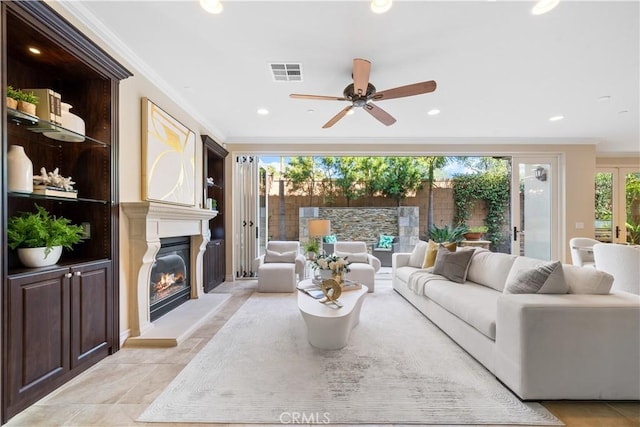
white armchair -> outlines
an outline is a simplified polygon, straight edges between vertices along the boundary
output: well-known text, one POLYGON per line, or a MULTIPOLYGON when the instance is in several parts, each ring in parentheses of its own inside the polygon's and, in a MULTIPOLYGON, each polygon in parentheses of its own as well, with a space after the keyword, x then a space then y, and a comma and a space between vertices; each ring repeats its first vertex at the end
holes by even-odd
POLYGON ((596 268, 613 275, 614 281, 611 289, 628 292, 636 294, 640 294, 640 247, 630 246, 622 244, 598 243, 593 246, 593 250, 596 268))
POLYGON ((297 284, 297 278, 303 279, 304 275, 306 259, 300 253, 300 244, 296 241, 269 241, 267 245, 265 254, 256 258, 253 262, 254 271, 258 272, 258 292, 294 292, 297 284))
POLYGON ((589 266, 593 267, 595 263, 592 249, 594 245, 600 243, 598 240, 584 237, 580 237, 576 238, 572 238, 569 243, 571 252, 572 264, 578 266, 589 266))
POLYGON ((346 257, 350 263, 349 267, 351 271, 345 274, 346 279, 358 282, 368 287, 369 292, 374 292, 375 284, 375 273, 380 269, 381 265, 380 260, 367 252, 367 244, 364 242, 339 242, 334 243, 334 253, 339 256, 346 257))

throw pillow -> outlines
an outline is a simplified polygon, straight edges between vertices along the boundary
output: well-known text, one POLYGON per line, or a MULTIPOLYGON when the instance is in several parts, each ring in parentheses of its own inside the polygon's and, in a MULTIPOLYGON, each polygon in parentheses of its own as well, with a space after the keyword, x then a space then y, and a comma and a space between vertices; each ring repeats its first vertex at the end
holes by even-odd
POLYGON ((294 251, 284 252, 282 253, 270 250, 267 250, 264 259, 264 263, 294 263, 296 258, 296 252, 294 251))
POLYGON ((461 283, 465 283, 471 259, 476 251, 472 249, 470 250, 465 249, 453 252, 448 249, 444 245, 440 244, 438 248, 433 273, 440 275, 454 282, 461 283))
POLYGON ((366 252, 357 253, 345 252, 336 252, 335 255, 344 258, 350 263, 367 263, 369 262, 368 255, 366 252))
POLYGON ((570 265, 563 265, 563 269, 566 281, 569 288, 568 293, 575 294, 609 294, 614 281, 614 276, 608 273, 593 268, 570 265))
POLYGON ((424 262, 426 251, 427 251, 428 243, 423 241, 418 241, 413 250, 409 258, 408 262, 408 266, 417 268, 421 268, 424 262))
POLYGON ((334 243, 334 245, 337 241, 337 236, 335 235, 327 235, 329 236, 324 236, 323 239, 324 243, 334 243))
POLYGON ((509 294, 524 294, 529 293, 552 294, 564 294, 568 292, 569 288, 565 280, 561 261, 543 263, 534 268, 519 271, 515 276, 510 277, 505 285, 504 293, 509 294))
POLYGON ((388 249, 392 248, 393 243, 394 239, 394 236, 384 235, 380 235, 378 246, 380 248, 388 249))
MULTIPOLYGON (((426 251, 424 260, 422 264, 422 268, 427 268, 431 267, 435 265, 436 257, 438 250, 439 244, 429 239, 428 246, 427 251, 426 251)), ((443 242, 442 245, 443 245, 452 252, 455 252, 457 248, 457 242, 443 242)))

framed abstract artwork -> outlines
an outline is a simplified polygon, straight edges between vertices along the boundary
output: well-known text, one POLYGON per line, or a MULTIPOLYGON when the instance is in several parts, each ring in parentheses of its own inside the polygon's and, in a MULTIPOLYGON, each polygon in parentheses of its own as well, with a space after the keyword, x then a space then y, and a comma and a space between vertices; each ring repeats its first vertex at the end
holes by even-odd
POLYGON ((195 184, 195 157, 196 153, 195 136, 193 132, 147 98, 142 98, 142 196, 144 200, 182 205, 195 206, 196 199, 195 184))

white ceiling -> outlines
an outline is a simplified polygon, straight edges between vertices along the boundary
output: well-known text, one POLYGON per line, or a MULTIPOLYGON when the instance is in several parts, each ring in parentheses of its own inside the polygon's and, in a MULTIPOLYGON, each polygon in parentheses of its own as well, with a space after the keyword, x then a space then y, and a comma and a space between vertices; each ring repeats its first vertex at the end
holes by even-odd
POLYGON ((200 122, 204 131, 224 143, 350 141, 356 143, 422 142, 479 143, 596 143, 600 153, 640 153, 640 42, 638 1, 563 1, 551 12, 537 17, 529 13, 534 1, 396 1, 389 12, 381 16, 371 12, 367 1, 224 1, 224 12, 218 16, 204 12, 197 1, 76 1, 63 3, 63 7, 103 38, 140 72, 150 78, 200 122), (360 57, 372 61, 371 80, 378 90, 434 79, 439 85, 434 93, 377 102, 398 121, 387 128, 361 109, 326 130, 320 127, 349 103, 344 101, 290 100, 289 93, 341 96, 345 86, 351 82, 352 58, 360 57), (270 62, 301 62, 303 82, 273 82, 269 67, 270 62), (266 117, 256 114, 258 107, 271 111, 266 117), (549 117, 563 114, 565 120, 550 122, 549 117), (427 111, 440 108, 441 115, 429 116, 427 111))

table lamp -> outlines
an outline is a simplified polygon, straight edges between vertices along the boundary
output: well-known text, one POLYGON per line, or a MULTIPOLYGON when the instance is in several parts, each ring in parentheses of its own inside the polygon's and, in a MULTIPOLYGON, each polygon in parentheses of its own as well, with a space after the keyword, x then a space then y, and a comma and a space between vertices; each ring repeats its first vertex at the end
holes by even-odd
POLYGON ((331 227, 330 220, 316 219, 310 219, 308 222, 309 237, 318 239, 319 243, 320 253, 323 253, 322 246, 322 237, 330 234, 330 229, 331 227))

